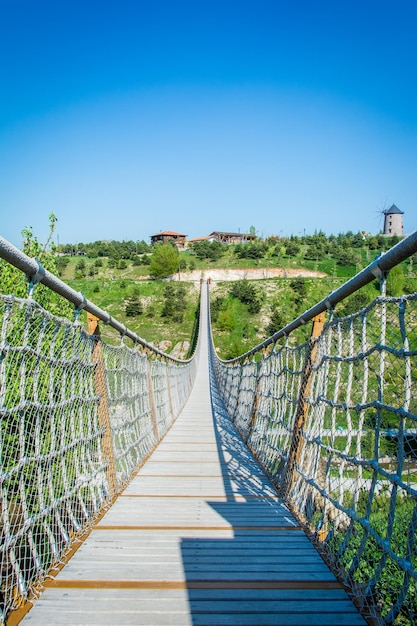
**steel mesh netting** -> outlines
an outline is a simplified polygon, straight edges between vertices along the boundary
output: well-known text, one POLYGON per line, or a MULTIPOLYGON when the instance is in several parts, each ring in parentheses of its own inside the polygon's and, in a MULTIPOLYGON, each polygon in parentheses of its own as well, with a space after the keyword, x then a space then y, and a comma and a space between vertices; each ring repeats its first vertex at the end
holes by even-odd
POLYGON ((176 418, 185 404, 190 394, 196 374, 196 359, 192 359, 189 363, 181 364, 170 362, 168 364, 168 374, 170 381, 170 390, 173 414, 176 418))
POLYGON ((103 343, 102 350, 107 386, 108 405, 116 478, 116 486, 119 491, 137 467, 156 445, 158 438, 153 418, 148 376, 149 363, 146 355, 135 349, 130 348, 123 344, 116 347, 103 343))
POLYGON ((0 296, 0 413, 1 417, 0 452, 0 508, 1 558, 0 623, 4 622, 7 613, 35 594, 51 567, 58 565, 77 537, 89 527, 98 514, 124 486, 127 480, 165 433, 184 405, 193 384, 196 368, 195 361, 173 362, 168 357, 159 362, 150 350, 146 355, 141 347, 113 346, 85 333, 80 324, 54 317, 32 300, 23 300, 8 296, 0 296), (109 447, 105 443, 106 422, 110 428, 109 447))
POLYGON ((151 451, 164 435, 183 407, 190 393, 195 377, 195 361, 181 362, 149 360, 147 355, 139 350, 130 348, 123 344, 116 347, 104 343, 102 352, 106 377, 109 414, 117 484, 119 490, 132 473, 151 451))
POLYGON ((382 624, 417 624, 416 544, 417 502, 417 295, 398 298, 378 298, 370 306, 354 315, 328 322, 317 341, 297 346, 277 346, 258 363, 255 382, 255 364, 243 361, 221 362, 214 355, 216 377, 226 408, 254 452, 286 498, 291 507, 308 526, 329 564, 352 591, 364 613, 382 624), (298 435, 295 422, 301 406, 307 418, 298 435), (288 462, 291 447, 298 449, 293 469, 288 462), (306 361, 310 354, 312 361, 310 374, 306 382, 306 361))
POLYGON ((79 325, 55 318, 32 301, 19 300, 11 297, 0 297, 1 344, 0 361, 0 402, 1 424, 0 444, 1 464, 0 484, 1 580, 1 608, 3 614, 26 598, 34 580, 43 578, 52 564, 58 562, 66 548, 71 544, 73 535, 85 527, 101 507, 106 497, 107 485, 100 444, 102 432, 98 423, 96 394, 94 386, 94 365, 91 360, 92 343, 79 325))

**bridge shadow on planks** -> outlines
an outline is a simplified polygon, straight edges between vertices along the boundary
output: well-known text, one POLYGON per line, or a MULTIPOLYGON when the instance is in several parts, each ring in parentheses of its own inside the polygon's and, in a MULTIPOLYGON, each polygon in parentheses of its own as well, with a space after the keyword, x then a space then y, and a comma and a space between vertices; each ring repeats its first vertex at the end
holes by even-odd
POLYGON ((303 626, 339 624, 348 626, 365 625, 365 621, 281 500, 258 464, 251 454, 228 417, 211 375, 210 391, 217 447, 226 498, 216 500, 211 498, 206 502, 225 523, 218 525, 210 537, 183 538, 180 543, 191 618, 194 626, 227 624, 236 626, 291 625, 303 626))

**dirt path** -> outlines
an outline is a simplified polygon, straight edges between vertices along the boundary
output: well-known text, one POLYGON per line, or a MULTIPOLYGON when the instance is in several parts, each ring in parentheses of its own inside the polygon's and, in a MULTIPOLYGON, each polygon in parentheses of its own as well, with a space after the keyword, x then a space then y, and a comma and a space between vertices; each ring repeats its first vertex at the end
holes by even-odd
POLYGON ((223 269, 197 270, 190 272, 181 272, 173 277, 174 280, 179 280, 195 282, 199 282, 202 277, 205 281, 209 278, 213 281, 235 281, 244 279, 251 280, 256 280, 280 277, 288 278, 301 277, 326 277, 326 273, 302 269, 264 268, 250 268, 248 269, 223 269))

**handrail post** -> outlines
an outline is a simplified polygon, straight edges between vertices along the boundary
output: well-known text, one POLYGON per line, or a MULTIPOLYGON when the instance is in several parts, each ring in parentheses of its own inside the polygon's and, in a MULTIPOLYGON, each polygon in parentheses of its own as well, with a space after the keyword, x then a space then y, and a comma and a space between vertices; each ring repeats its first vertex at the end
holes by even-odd
POLYGON ((268 348, 263 348, 262 353, 262 357, 263 361, 257 363, 257 377, 255 390, 253 400, 249 424, 247 435, 245 442, 249 445, 249 440, 256 422, 260 402, 261 394, 262 377, 260 375, 260 371, 262 367, 262 362, 265 360, 268 353, 268 348))
POLYGON ((152 375, 152 363, 149 357, 150 352, 148 348, 145 351, 147 359, 146 367, 147 373, 147 383, 149 404, 150 410, 150 414, 155 440, 155 446, 159 440, 159 435, 157 415, 155 401, 153 384, 152 375))
POLYGON ((304 365, 300 390, 297 405, 292 437, 289 452, 283 487, 284 497, 289 498, 290 494, 295 478, 295 470, 300 458, 304 443, 302 432, 307 422, 310 404, 306 400, 311 390, 313 374, 313 368, 317 354, 317 338, 321 335, 325 321, 325 313, 323 312, 314 317, 304 365))
POLYGON ((172 419, 171 422, 173 422, 176 417, 176 415, 174 415, 174 410, 171 391, 171 382, 170 378, 169 365, 168 361, 165 358, 164 361, 166 368, 166 379, 169 407, 172 419))
POLYGON ((112 439, 110 418, 105 373, 105 369, 103 359, 99 323, 99 318, 87 312, 88 332, 94 339, 93 359, 96 363, 94 378, 95 390, 99 397, 98 410, 99 425, 103 429, 102 444, 102 450, 104 458, 107 462, 107 478, 110 498, 113 498, 117 490, 117 486, 113 444, 112 439))

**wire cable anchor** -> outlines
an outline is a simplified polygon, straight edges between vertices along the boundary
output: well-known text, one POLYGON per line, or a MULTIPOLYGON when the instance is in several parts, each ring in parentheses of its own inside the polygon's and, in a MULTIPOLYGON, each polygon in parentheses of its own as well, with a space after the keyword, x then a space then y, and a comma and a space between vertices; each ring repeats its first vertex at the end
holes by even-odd
POLYGON ((36 285, 44 279, 45 275, 45 270, 38 259, 35 259, 38 266, 36 273, 32 275, 27 275, 29 283, 28 290, 28 297, 29 299, 33 298, 34 289, 36 285))

